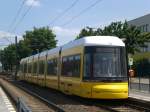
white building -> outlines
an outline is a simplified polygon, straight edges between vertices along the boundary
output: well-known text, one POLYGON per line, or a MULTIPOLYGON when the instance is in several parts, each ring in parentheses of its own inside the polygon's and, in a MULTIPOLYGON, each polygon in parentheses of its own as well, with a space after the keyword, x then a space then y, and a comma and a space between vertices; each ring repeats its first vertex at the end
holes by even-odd
MULTIPOLYGON (((150 32, 150 14, 148 14, 143 16, 142 16, 132 20, 128 21, 128 24, 131 25, 137 26, 137 29, 138 27, 141 31, 142 32, 150 32)), ((145 52, 150 52, 150 43, 147 43, 148 47, 146 48, 142 48, 142 51, 145 52)))

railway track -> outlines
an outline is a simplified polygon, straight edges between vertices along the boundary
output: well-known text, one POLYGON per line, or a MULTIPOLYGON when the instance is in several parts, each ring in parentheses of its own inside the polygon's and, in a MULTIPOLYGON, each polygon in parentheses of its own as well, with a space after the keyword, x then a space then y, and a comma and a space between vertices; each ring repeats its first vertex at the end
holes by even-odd
MULTIPOLYGON (((39 99, 44 103, 45 103, 48 105, 55 105, 56 107, 60 107, 62 110, 62 112, 64 111, 67 112, 149 112, 150 110, 150 108, 146 106, 141 105, 141 103, 135 104, 136 103, 132 100, 131 99, 118 101, 114 100, 110 101, 106 100, 96 100, 86 99, 74 96, 71 96, 65 95, 55 90, 50 89, 46 88, 39 87, 35 85, 32 84, 32 85, 25 82, 20 81, 16 82, 12 81, 13 85, 14 84, 21 89, 25 91, 31 95, 39 99)), ((58 111, 57 109, 54 111, 58 111)))
POLYGON ((138 105, 133 103, 133 101, 129 99, 125 100, 92 100, 86 101, 88 100, 83 101, 83 99, 77 99, 79 100, 85 104, 92 105, 99 107, 100 107, 107 110, 111 112, 150 112, 150 106, 142 106, 142 104, 140 104, 140 101, 138 105))
POLYGON ((63 112, 61 109, 61 108, 56 107, 52 106, 50 107, 42 102, 38 99, 24 91, 13 85, 6 81, 2 79, 0 79, 0 83, 4 90, 5 90, 6 94, 12 98, 10 99, 14 99, 13 100, 16 105, 18 103, 18 99, 21 98, 23 99, 27 107, 31 109, 32 111, 33 112, 55 112, 55 111, 59 112, 63 112))
MULTIPOLYGON (((55 111, 52 107, 51 109, 50 107, 51 111, 46 110, 46 108, 42 108, 43 106, 41 105, 44 104, 46 104, 49 108, 49 104, 50 106, 52 102, 54 104, 58 107, 62 109, 62 111, 69 112, 107 112, 109 111, 105 110, 102 108, 94 106, 86 105, 83 104, 78 101, 73 101, 72 99, 68 98, 69 97, 65 95, 60 93, 61 92, 52 91, 54 92, 50 91, 53 93, 48 93, 51 92, 46 90, 48 89, 44 88, 43 87, 44 91, 41 91, 42 88, 25 83, 18 82, 8 79, 4 79, 6 80, 2 82, 5 82, 4 85, 8 85, 13 86, 11 85, 15 86, 15 88, 19 89, 25 92, 26 93, 30 94, 27 96, 28 98, 27 104, 29 104, 32 102, 29 102, 34 100, 30 97, 28 96, 31 96, 35 98, 36 96, 36 100, 38 99, 43 104, 37 106, 33 108, 31 107, 33 106, 28 106, 32 109, 30 110, 34 109, 33 112, 51 112, 52 110, 54 111, 61 112, 56 109, 55 111), (32 90, 36 90, 37 91, 32 91, 32 90), (36 109, 37 107, 37 111, 36 109), (10 82, 7 82, 8 81, 10 82), (10 83, 12 84, 9 84, 10 83)), ((17 90, 17 93, 19 93, 21 92, 17 90)), ((13 90, 12 86, 11 89, 12 90, 13 90)), ((15 91, 11 91, 12 93, 15 91)))
POLYGON ((50 98, 53 102, 54 102, 56 106, 60 107, 64 112, 110 112, 106 109, 101 107, 99 107, 92 105, 86 105, 82 103, 77 100, 71 99, 71 96, 68 96, 61 93, 57 91, 53 90, 50 91, 53 93, 49 94, 46 92, 50 92, 48 88, 45 88, 37 87, 37 89, 35 85, 32 85, 32 87, 33 87, 35 91, 30 87, 31 88, 27 88, 31 85, 28 85, 28 83, 22 83, 18 82, 14 84, 21 89, 22 89, 32 95, 36 97, 45 103, 49 105, 50 98), (41 91, 38 89, 44 89, 45 91, 38 92, 41 91), (20 86, 17 85, 22 85, 20 86))
POLYGON ((129 98, 125 100, 112 100, 106 101, 108 100, 100 101, 95 101, 91 102, 95 105, 103 107, 102 106, 105 108, 105 107, 109 109, 107 110, 109 110, 113 112, 150 112, 150 102, 146 102, 138 100, 131 98, 129 98))
MULTIPOLYGON (((70 100, 71 100, 82 103, 80 105, 80 106, 82 105, 83 106, 84 105, 87 112, 88 110, 88 108, 92 108, 93 110, 97 111, 97 108, 100 112, 100 109, 107 111, 116 112, 149 112, 150 110, 149 106, 148 105, 144 107, 145 103, 143 106, 140 105, 144 104, 140 102, 137 104, 133 104, 136 103, 132 100, 131 99, 118 101, 119 100, 113 100, 109 101, 105 100, 96 100, 86 99, 74 96, 66 96, 67 95, 62 94, 57 91, 45 88, 47 89, 44 90, 48 90, 50 92, 49 90, 54 91, 54 93, 60 94, 61 95, 66 98, 67 97, 67 99, 64 100, 68 100, 68 97, 69 97, 69 102, 73 102, 71 101, 70 100)), ((58 102, 54 102, 58 105, 65 109, 64 110, 68 111, 70 110, 65 108, 67 108, 66 105, 64 105, 60 105, 56 103, 58 102)), ((25 87, 29 86, 28 84, 23 82, 22 86, 23 86, 24 89, 28 89, 25 87)), ((71 105, 67 105, 68 106, 71 108, 69 109, 74 108, 71 105)), ((37 85, 33 85, 34 86, 33 88, 37 87, 35 86, 37 85)), ((44 88, 40 88, 38 89, 42 89, 44 88)), ((43 96, 41 95, 39 94, 39 96, 43 96)), ((37 93, 35 90, 34 92, 37 93)), ((83 111, 82 108, 81 111, 83 111)), ((41 91, 39 90, 38 90, 37 91, 41 91)), ((75 109, 71 109, 73 110, 75 109)), ((79 107, 79 104, 78 105, 79 107)))
POLYGON ((129 98, 127 102, 124 104, 133 108, 136 108, 142 111, 143 110, 145 112, 150 112, 150 102, 140 101, 137 100, 132 98, 129 98))

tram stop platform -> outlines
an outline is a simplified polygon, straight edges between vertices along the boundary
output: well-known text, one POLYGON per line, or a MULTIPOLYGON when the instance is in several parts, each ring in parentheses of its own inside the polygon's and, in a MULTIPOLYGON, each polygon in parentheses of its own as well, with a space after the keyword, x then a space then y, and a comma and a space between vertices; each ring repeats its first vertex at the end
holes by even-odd
POLYGON ((134 100, 139 100, 144 102, 145 100, 145 102, 149 102, 150 105, 150 76, 149 78, 141 77, 130 77, 129 80, 129 98, 136 99, 134 100))
POLYGON ((150 102, 150 92, 146 92, 135 90, 129 90, 129 98, 136 99, 134 100, 139 100, 145 102, 143 101, 147 102, 150 102))
POLYGON ((16 112, 12 104, 5 93, 1 87, 0 88, 0 112, 16 112))

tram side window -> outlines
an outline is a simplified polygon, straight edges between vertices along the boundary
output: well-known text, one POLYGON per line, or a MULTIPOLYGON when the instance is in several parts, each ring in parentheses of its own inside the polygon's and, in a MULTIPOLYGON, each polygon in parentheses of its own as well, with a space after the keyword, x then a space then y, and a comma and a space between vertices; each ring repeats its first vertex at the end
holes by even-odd
POLYGON ((19 70, 22 72, 23 72, 23 64, 20 64, 19 70))
POLYGON ((121 62, 121 70, 122 74, 121 72, 122 76, 126 77, 127 75, 127 70, 126 66, 127 68, 126 63, 127 65, 126 60, 126 53, 125 48, 121 48, 121 52, 120 50, 121 54, 120 52, 121 62))
POLYGON ((85 54, 84 59, 84 77, 87 78, 88 77, 89 79, 91 72, 91 55, 89 54, 85 54))
POLYGON ((68 69, 67 65, 68 67, 67 63, 68 65, 67 61, 67 57, 63 57, 62 62, 62 74, 63 76, 67 75, 67 70, 68 72, 67 68, 68 69))
POLYGON ((28 73, 31 73, 32 66, 31 63, 28 63, 28 73))
POLYGON ((67 76, 73 76, 73 69, 74 65, 73 67, 74 63, 73 64, 74 59, 73 56, 69 56, 68 58, 68 62, 66 63, 68 63, 68 67, 67 76))
POLYGON ((57 75, 57 58, 53 59, 47 61, 47 74, 50 75, 57 75))
POLYGON ((34 62, 33 65, 33 73, 36 73, 37 69, 37 62, 34 62))
POLYGON ((74 75, 75 77, 79 77, 80 75, 80 69, 81 65, 80 67, 81 62, 81 58, 80 55, 76 55, 74 58, 74 75))
POLYGON ((80 65, 81 67, 80 63, 81 65, 81 60, 80 55, 75 55, 71 56, 63 57, 62 64, 62 74, 63 76, 72 77, 79 77, 80 75, 80 65))
POLYGON ((23 63, 21 68, 21 72, 24 73, 24 65, 26 64, 23 63))
POLYGON ((23 72, 23 64, 20 64, 19 70, 22 72, 23 72))
POLYGON ((45 66, 44 61, 40 61, 39 64, 39 74, 44 74, 44 68, 45 66))
POLYGON ((27 63, 25 63, 24 66, 23 72, 26 73, 27 73, 27 63))

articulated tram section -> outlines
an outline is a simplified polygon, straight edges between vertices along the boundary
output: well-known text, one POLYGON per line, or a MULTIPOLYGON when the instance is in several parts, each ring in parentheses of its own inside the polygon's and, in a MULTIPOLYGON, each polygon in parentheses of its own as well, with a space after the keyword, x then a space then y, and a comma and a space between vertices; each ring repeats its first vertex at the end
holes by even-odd
POLYGON ((60 47, 57 47, 50 50, 44 51, 28 57, 21 59, 20 64, 20 68, 18 74, 14 75, 11 72, 9 75, 6 73, 1 73, 0 78, 0 101, 1 103, 0 108, 0 112, 64 112, 150 112, 150 78, 135 78, 131 69, 129 70, 130 78, 128 74, 127 69, 127 61, 126 50, 124 42, 120 38, 113 36, 89 36, 71 42, 60 47))

